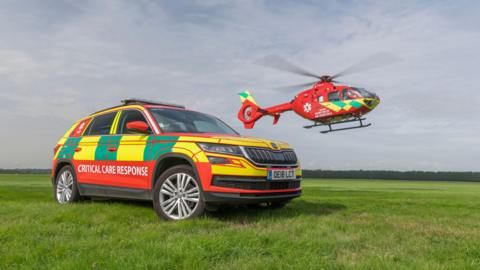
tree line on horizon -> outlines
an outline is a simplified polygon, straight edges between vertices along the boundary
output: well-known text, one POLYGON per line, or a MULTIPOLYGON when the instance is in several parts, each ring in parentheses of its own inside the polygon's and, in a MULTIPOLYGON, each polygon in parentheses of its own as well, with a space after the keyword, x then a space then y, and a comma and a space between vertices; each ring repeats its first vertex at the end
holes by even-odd
POLYGON ((466 172, 444 171, 405 171, 383 170, 305 170, 303 172, 303 178, 321 178, 344 179, 379 179, 402 180, 411 180, 434 181, 471 181, 473 182, 480 181, 480 172, 466 172))
POLYGON ((51 173, 51 169, 43 169, 31 168, 13 169, 4 169, 0 168, 0 174, 49 174, 51 173))

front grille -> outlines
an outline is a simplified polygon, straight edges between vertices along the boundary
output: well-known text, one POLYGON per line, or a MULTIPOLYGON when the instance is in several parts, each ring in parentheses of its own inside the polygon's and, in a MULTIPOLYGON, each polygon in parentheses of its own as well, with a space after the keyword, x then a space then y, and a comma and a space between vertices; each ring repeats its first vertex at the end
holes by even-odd
POLYGON ((249 158, 254 162, 260 164, 284 165, 292 165, 297 164, 297 156, 293 150, 283 150, 275 151, 270 149, 264 148, 244 147, 244 149, 249 158))
POLYGON ((266 179, 258 178, 259 179, 251 178, 229 177, 215 176, 212 183, 216 187, 234 188, 246 190, 276 190, 291 189, 295 189, 300 187, 300 179, 294 180, 287 180, 267 181, 266 179))

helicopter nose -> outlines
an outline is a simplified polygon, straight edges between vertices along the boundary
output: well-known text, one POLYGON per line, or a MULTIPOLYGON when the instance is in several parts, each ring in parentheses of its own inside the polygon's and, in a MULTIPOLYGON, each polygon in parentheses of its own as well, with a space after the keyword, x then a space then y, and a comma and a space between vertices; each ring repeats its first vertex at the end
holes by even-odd
POLYGON ((365 101, 364 100, 366 106, 371 110, 373 110, 380 102, 380 98, 377 96, 376 96, 372 98, 366 98, 365 101))

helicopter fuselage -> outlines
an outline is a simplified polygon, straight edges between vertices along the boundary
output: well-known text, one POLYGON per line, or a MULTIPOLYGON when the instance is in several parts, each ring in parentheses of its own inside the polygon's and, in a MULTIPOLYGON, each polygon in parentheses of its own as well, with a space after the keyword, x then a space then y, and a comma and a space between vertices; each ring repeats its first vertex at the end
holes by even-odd
POLYGON ((343 76, 361 71, 363 69, 377 68, 381 66, 395 61, 395 57, 387 53, 378 53, 358 62, 343 70, 332 75, 320 75, 313 73, 282 58, 277 56, 268 57, 262 63, 262 65, 286 72, 308 77, 313 77, 317 81, 282 87, 284 89, 297 89, 307 87, 311 87, 303 91, 298 94, 289 102, 265 108, 259 107, 250 92, 246 91, 239 93, 242 106, 237 114, 238 119, 243 123, 245 128, 249 129, 254 127, 256 121, 266 115, 273 116, 275 125, 278 121, 281 113, 292 110, 297 114, 306 119, 313 121, 312 125, 303 127, 308 128, 320 126, 328 126, 328 130, 322 131, 322 133, 370 126, 370 123, 364 125, 363 121, 366 120, 363 116, 373 110, 380 102, 379 97, 375 94, 361 88, 339 85, 337 79, 343 76), (358 122, 359 126, 348 127, 332 128, 333 125, 346 123, 351 122, 358 122))
POLYGON ((359 118, 372 110, 379 104, 380 100, 378 96, 363 89, 339 85, 337 86, 332 83, 326 82, 321 82, 314 85, 312 88, 299 93, 295 97, 291 102, 278 105, 262 109, 263 113, 274 116, 276 121, 281 113, 287 111, 292 110, 299 115, 304 118, 312 121, 326 124, 330 124, 343 121, 350 119, 359 118))
POLYGON ((355 118, 359 118, 372 110, 379 104, 380 100, 378 96, 363 89, 356 88, 345 86, 336 86, 331 83, 322 83, 317 84, 311 89, 302 92, 297 95, 293 101, 293 109, 296 113, 304 118, 315 122, 328 123, 333 123, 355 118))

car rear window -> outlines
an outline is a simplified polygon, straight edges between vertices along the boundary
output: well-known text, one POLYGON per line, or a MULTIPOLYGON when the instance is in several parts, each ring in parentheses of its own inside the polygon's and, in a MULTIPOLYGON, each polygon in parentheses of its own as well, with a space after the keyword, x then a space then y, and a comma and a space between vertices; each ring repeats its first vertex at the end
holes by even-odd
POLYGON ((91 124, 85 134, 88 135, 105 135, 109 134, 115 117, 117 112, 113 112, 94 117, 91 124))

